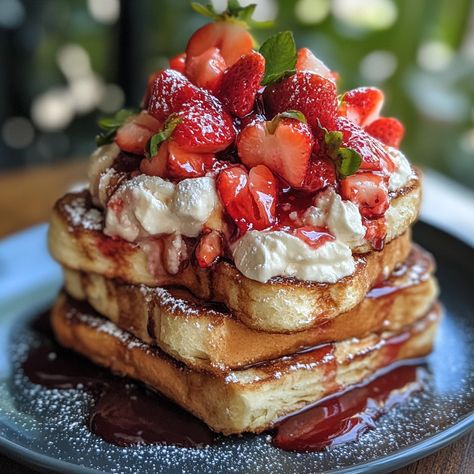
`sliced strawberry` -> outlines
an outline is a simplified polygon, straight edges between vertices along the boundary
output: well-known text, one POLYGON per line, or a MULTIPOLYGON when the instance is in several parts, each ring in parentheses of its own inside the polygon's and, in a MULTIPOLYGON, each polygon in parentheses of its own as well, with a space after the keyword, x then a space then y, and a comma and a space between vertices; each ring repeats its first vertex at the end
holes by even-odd
POLYGON ((341 189, 341 194, 343 198, 352 202, 358 206, 362 216, 371 219, 375 219, 381 217, 385 213, 389 206, 388 191, 383 177, 374 173, 366 172, 352 175, 340 181, 341 189))
POLYGON ((214 47, 211 47, 198 56, 192 56, 186 62, 186 76, 196 85, 214 93, 220 86, 224 72, 228 68, 218 48, 214 47))
POLYGON ((233 143, 235 138, 235 131, 232 119, 228 113, 224 111, 215 98, 214 102, 195 100, 190 101, 182 105, 180 110, 175 115, 181 120, 173 131, 172 139, 179 147, 185 151, 196 153, 214 153, 223 150, 233 143))
POLYGON ((307 171, 313 145, 313 137, 307 124, 295 119, 283 118, 277 120, 276 128, 274 121, 267 122, 263 121, 251 124, 244 128, 237 139, 237 148, 239 156, 242 162, 249 167, 263 164, 282 177, 293 187, 298 187, 302 186, 307 171))
POLYGON ((334 82, 323 77, 318 74, 307 72, 297 72, 297 73, 277 83, 266 88, 263 94, 265 105, 270 114, 274 115, 289 110, 298 110, 304 114, 309 124, 315 131, 319 130, 319 124, 330 130, 334 130, 337 113, 337 101, 336 88, 334 82))
POLYGON ((187 60, 193 57, 199 56, 209 49, 215 47, 219 49, 224 60, 228 66, 232 66, 241 56, 250 52, 253 48, 254 40, 243 24, 235 22, 227 21, 219 21, 205 25, 196 31, 189 40, 186 48, 187 60))
POLYGON ((335 237, 328 233, 326 229, 312 226, 304 226, 294 230, 294 235, 304 241, 308 245, 313 248, 316 249, 320 247, 326 243, 335 240, 335 237))
POLYGON ((158 176, 163 178, 167 177, 168 165, 168 143, 164 142, 160 147, 158 151, 158 154, 150 158, 144 158, 140 163, 140 170, 141 172, 150 176, 158 176))
POLYGON ((184 151, 171 140, 168 147, 168 167, 167 172, 169 177, 179 179, 192 178, 204 176, 207 171, 211 169, 215 161, 215 158, 213 154, 206 154, 192 153, 184 151))
POLYGON ((344 132, 342 146, 355 150, 361 156, 362 162, 360 168, 361 170, 382 171, 386 173, 391 173, 394 169, 394 164, 384 146, 381 142, 375 139, 360 127, 345 117, 337 117, 337 130, 344 132))
POLYGON ((186 57, 186 53, 180 53, 169 60, 169 68, 177 71, 183 74, 184 74, 185 70, 186 57))
POLYGON ((333 186, 336 184, 337 180, 336 170, 333 161, 327 158, 321 157, 315 157, 310 162, 307 173, 301 188, 303 190, 310 193, 314 193, 323 189, 329 186, 333 186))
POLYGON ((193 84, 182 74, 172 69, 168 69, 160 72, 153 82, 150 98, 148 104, 148 109, 149 113, 158 119, 164 121, 173 113, 179 110, 184 103, 193 100, 200 100, 207 101, 206 92, 193 84))
POLYGON ((276 179, 268 168, 262 165, 256 167, 248 174, 246 170, 241 166, 237 165, 223 170, 219 175, 216 182, 219 195, 222 202, 228 214, 235 222, 241 233, 243 233, 250 229, 262 230, 270 226, 275 223, 275 212, 277 197, 277 190, 276 179))
POLYGON ((366 132, 386 145, 398 148, 403 138, 405 130, 403 124, 398 119, 390 117, 380 117, 368 125, 365 129, 366 132))
POLYGON ((309 72, 321 75, 323 77, 332 81, 335 81, 335 76, 329 68, 320 60, 307 48, 300 48, 298 51, 296 66, 296 70, 302 72, 309 72))
POLYGON ((208 268, 212 266, 223 253, 223 239, 220 232, 213 230, 202 235, 196 248, 195 253, 197 264, 202 268, 208 268))
POLYGON ((386 222, 384 217, 379 217, 381 218, 371 220, 367 219, 363 219, 363 223, 366 228, 365 238, 371 245, 373 249, 378 250, 382 250, 384 246, 385 239, 387 234, 387 229, 386 222))
POLYGON ((265 58, 259 53, 252 51, 241 58, 225 72, 223 78, 218 96, 225 107, 233 114, 241 118, 249 114, 253 109, 255 100, 265 69, 265 58))
POLYGON ((378 117, 384 101, 384 95, 382 91, 377 88, 371 87, 361 87, 346 92, 343 97, 343 100, 339 110, 340 114, 346 117, 353 122, 362 127, 365 127, 378 117))
POLYGON ((162 125, 160 121, 153 117, 145 111, 142 111, 141 113, 133 117, 118 129, 115 140, 120 149, 127 152, 137 154, 144 154, 146 144, 153 134, 159 131, 162 125))

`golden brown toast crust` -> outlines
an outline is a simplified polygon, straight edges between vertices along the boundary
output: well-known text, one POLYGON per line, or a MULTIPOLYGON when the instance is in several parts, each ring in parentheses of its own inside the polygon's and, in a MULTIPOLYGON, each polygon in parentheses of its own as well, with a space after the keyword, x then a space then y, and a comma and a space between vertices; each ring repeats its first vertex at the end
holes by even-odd
POLYGON ((352 338, 362 338, 369 334, 386 331, 395 332, 412 323, 425 314, 437 296, 437 284, 431 273, 434 268, 433 258, 419 247, 415 246, 409 257, 382 285, 371 291, 363 301, 353 309, 308 330, 287 334, 271 333, 253 330, 243 324, 229 312, 201 301, 182 288, 153 288, 126 284, 118 280, 109 280, 97 274, 83 273, 65 269, 65 291, 78 300, 86 300, 95 310, 115 323, 120 328, 131 333, 147 344, 156 345, 173 357, 196 369, 212 372, 238 368, 250 364, 294 353, 304 347, 352 338))
POLYGON ((271 427, 273 422, 282 416, 297 410, 336 391, 357 383, 370 376, 378 369, 398 360, 423 356, 430 352, 440 314, 437 307, 400 335, 394 336, 388 333, 382 336, 371 335, 361 340, 350 340, 318 347, 312 350, 242 370, 216 375, 190 369, 171 358, 158 349, 144 344, 134 337, 118 329, 113 323, 77 307, 74 302, 61 294, 52 310, 52 326, 58 340, 61 344, 82 354, 93 361, 114 371, 146 383, 200 418, 216 431, 228 434, 247 432, 260 432, 271 427))
POLYGON ((274 278, 264 284, 244 277, 231 263, 221 261, 208 271, 189 265, 177 275, 153 274, 150 270, 145 254, 139 246, 120 239, 113 239, 103 234, 100 211, 93 209, 88 191, 77 194, 67 194, 57 202, 52 215, 49 233, 49 246, 53 257, 66 267, 88 273, 96 273, 109 278, 117 278, 132 284, 143 284, 149 286, 162 286, 177 285, 185 287, 201 299, 222 302, 245 324, 254 329, 272 332, 292 332, 301 331, 353 308, 363 299, 368 291, 382 275, 388 276, 396 265, 404 261, 410 252, 410 230, 387 244, 382 251, 356 255, 356 272, 332 284, 305 282, 289 278, 274 278))

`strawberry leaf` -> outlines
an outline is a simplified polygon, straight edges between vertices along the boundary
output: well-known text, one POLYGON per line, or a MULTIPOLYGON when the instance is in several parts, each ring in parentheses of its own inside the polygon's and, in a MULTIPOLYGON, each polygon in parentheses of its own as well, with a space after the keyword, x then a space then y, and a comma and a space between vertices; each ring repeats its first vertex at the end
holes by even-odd
POLYGON ((285 77, 294 74, 296 71, 297 52, 296 45, 293 35, 290 31, 285 31, 276 34, 265 41, 260 48, 260 53, 265 57, 265 73, 261 83, 263 85, 268 85, 278 81, 285 77))
POLYGON ((361 157, 358 152, 350 148, 340 147, 338 151, 338 159, 336 163, 336 167, 339 175, 341 178, 345 178, 356 173, 360 167, 361 161, 361 157))
POLYGON ((136 114, 136 110, 126 109, 121 109, 112 117, 102 118, 98 120, 98 126, 104 131, 96 136, 96 142, 97 146, 101 146, 112 142, 115 136, 117 131, 125 122, 128 118, 136 114))
POLYGON ((288 118, 297 120, 304 123, 307 123, 307 120, 305 116, 301 111, 295 110, 289 110, 282 113, 278 114, 281 118, 288 118))
POLYGON ((160 147, 161 143, 170 138, 178 124, 183 121, 178 117, 170 116, 167 121, 166 121, 162 130, 151 137, 149 142, 148 149, 148 157, 150 158, 156 156, 160 147))

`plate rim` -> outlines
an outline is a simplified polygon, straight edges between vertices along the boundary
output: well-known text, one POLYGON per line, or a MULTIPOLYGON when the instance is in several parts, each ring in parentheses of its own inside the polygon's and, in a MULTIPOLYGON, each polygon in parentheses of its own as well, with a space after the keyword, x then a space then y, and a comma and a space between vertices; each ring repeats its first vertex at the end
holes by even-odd
MULTIPOLYGON (((363 462, 349 467, 327 471, 327 473, 353 474, 370 473, 384 473, 400 468, 430 455, 454 442, 474 429, 474 411, 458 419, 455 423, 440 432, 384 456, 380 456, 367 462, 363 462)), ((67 472, 73 474, 107 474, 106 471, 99 470, 66 461, 34 451, 15 442, 0 434, 0 453, 22 465, 33 468, 42 472, 67 472)), ((465 241, 443 229, 420 219, 416 225, 425 232, 433 232, 445 240, 447 239, 453 242, 465 252, 474 255, 474 248, 465 241)), ((45 226, 44 223, 28 228, 0 239, 0 245, 5 242, 10 242, 15 239, 45 226)), ((462 262, 456 257, 456 264, 462 262)))

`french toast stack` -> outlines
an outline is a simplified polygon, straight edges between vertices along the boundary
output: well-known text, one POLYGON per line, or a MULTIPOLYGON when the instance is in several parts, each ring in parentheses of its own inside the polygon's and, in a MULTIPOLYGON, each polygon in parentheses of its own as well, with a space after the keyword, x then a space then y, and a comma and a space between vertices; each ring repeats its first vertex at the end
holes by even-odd
POLYGON ((49 232, 49 250, 64 269, 64 286, 52 310, 52 325, 59 342, 113 371, 144 382, 224 434, 259 433, 272 427, 280 418, 370 378, 395 362, 422 357, 430 353, 440 316, 432 257, 412 242, 410 228, 418 215, 421 197, 421 176, 397 149, 404 128, 397 120, 379 116, 384 94, 372 87, 350 90, 337 100, 334 74, 305 47, 296 54, 294 71, 285 71, 275 79, 275 70, 268 67, 272 52, 281 46, 281 37, 256 52, 235 5, 193 35, 184 54, 171 60, 170 68, 152 75, 140 114, 120 114, 102 125, 106 132, 91 159, 89 189, 64 195, 54 206, 49 232))

